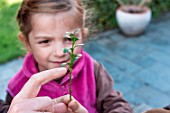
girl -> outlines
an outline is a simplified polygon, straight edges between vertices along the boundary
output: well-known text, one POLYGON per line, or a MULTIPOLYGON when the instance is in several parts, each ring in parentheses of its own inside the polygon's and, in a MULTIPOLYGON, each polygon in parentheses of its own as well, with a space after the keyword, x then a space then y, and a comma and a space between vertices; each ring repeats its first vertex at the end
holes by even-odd
MULTIPOLYGON (((73 32, 77 29, 81 29, 79 33, 75 34, 81 39, 75 43, 83 43, 87 35, 88 31, 85 27, 85 12, 82 5, 81 0, 23 0, 20 8, 18 12, 17 18, 19 25, 20 31, 19 38, 24 44, 28 51, 22 68, 10 81, 7 90, 8 94, 7 97, 9 103, 16 94, 20 91, 23 86, 29 79, 33 74, 43 71, 59 67, 63 62, 69 62, 70 58, 69 54, 63 54, 63 48, 71 48, 71 39, 62 38, 66 32, 73 32)), ((75 99, 83 106, 87 109, 89 113, 132 113, 132 110, 127 102, 123 99, 121 93, 117 92, 112 89, 113 82, 111 78, 103 67, 96 61, 89 56, 81 47, 77 47, 74 51, 75 55, 81 53, 83 56, 76 61, 73 67, 72 87, 73 91, 72 94, 75 99)), ((43 85, 38 95, 39 96, 49 96, 50 98, 54 98, 68 94, 69 94, 69 73, 59 79, 46 83, 48 84, 43 85)))

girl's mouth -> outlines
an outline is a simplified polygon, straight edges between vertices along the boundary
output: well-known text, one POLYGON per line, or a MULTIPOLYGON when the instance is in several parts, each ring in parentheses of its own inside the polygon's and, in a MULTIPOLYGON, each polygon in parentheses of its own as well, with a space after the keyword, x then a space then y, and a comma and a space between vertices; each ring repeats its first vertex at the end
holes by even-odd
POLYGON ((70 60, 66 60, 64 61, 52 61, 50 62, 54 64, 61 65, 63 63, 68 63, 69 61, 70 60))

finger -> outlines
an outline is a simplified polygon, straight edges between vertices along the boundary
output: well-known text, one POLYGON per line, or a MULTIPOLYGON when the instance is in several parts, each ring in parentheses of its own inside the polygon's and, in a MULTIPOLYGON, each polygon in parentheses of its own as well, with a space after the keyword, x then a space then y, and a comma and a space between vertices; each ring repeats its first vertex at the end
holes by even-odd
POLYGON ((29 98, 36 97, 41 87, 41 85, 42 85, 54 79, 59 78, 65 75, 66 73, 66 68, 61 67, 63 68, 57 68, 44 71, 36 74, 32 76, 24 86, 18 95, 21 99, 21 97, 24 98, 29 98))
POLYGON ((37 97, 30 99, 26 99, 28 104, 28 101, 30 106, 31 104, 32 108, 30 108, 36 111, 40 111, 38 110, 52 112, 53 110, 52 106, 53 104, 52 99, 49 97, 37 97))
MULTIPOLYGON (((31 113, 54 113, 52 112, 40 111, 36 111, 32 112, 28 112, 31 113)), ((24 113, 25 113, 25 112, 24 111, 24 113)))
POLYGON ((63 103, 68 104, 69 102, 69 94, 66 95, 53 99, 53 101, 55 104, 58 103, 63 103))
POLYGON ((30 99, 18 100, 21 101, 16 103, 14 102, 13 104, 13 101, 15 101, 14 99, 11 104, 10 106, 10 108, 8 112, 9 113, 24 113, 22 112, 27 113, 34 113, 40 111, 52 112, 53 111, 52 107, 53 103, 50 97, 37 97, 30 99))
POLYGON ((74 113, 88 113, 88 110, 87 112, 86 108, 83 107, 79 102, 74 99, 73 100, 69 102, 68 107, 68 109, 74 113))
POLYGON ((67 105, 63 103, 60 103, 53 105, 53 112, 56 113, 66 113, 67 111, 67 105))
MULTIPOLYGON (((54 113, 52 112, 41 111, 34 111, 36 112, 31 112, 32 113, 54 113)), ((30 112, 29 112, 29 113, 30 113, 30 112)))

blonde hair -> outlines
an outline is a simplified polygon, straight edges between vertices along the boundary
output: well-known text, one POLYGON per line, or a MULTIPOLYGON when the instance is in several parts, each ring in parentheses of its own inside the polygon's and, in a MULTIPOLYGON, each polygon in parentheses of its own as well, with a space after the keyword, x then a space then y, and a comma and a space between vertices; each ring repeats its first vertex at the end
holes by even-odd
POLYGON ((71 10, 76 11, 77 18, 79 19, 80 26, 83 27, 85 26, 84 15, 85 15, 85 11, 82 4, 81 0, 23 0, 20 7, 18 11, 17 18, 17 20, 19 27, 20 30, 27 39, 28 39, 28 34, 30 33, 32 29, 31 22, 31 18, 32 14, 37 13, 52 13, 63 12, 67 12, 71 10))

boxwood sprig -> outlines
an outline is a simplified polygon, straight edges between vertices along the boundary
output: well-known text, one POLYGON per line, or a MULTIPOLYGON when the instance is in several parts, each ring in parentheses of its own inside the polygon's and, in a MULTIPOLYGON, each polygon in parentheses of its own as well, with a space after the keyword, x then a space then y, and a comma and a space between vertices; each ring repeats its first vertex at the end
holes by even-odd
POLYGON ((85 44, 79 44, 75 45, 76 41, 77 41, 80 39, 74 35, 79 31, 81 30, 79 29, 76 30, 73 32, 75 33, 67 32, 66 33, 64 36, 64 38, 70 39, 72 41, 72 45, 71 48, 64 48, 63 53, 66 53, 64 54, 68 53, 70 56, 70 62, 68 63, 62 63, 61 66, 63 67, 67 65, 69 65, 69 70, 70 74, 69 79, 69 88, 70 98, 70 102, 72 99, 72 77, 73 65, 75 61, 76 60, 82 56, 82 54, 76 54, 78 55, 74 54, 74 52, 75 48, 79 46, 83 46, 85 44))

